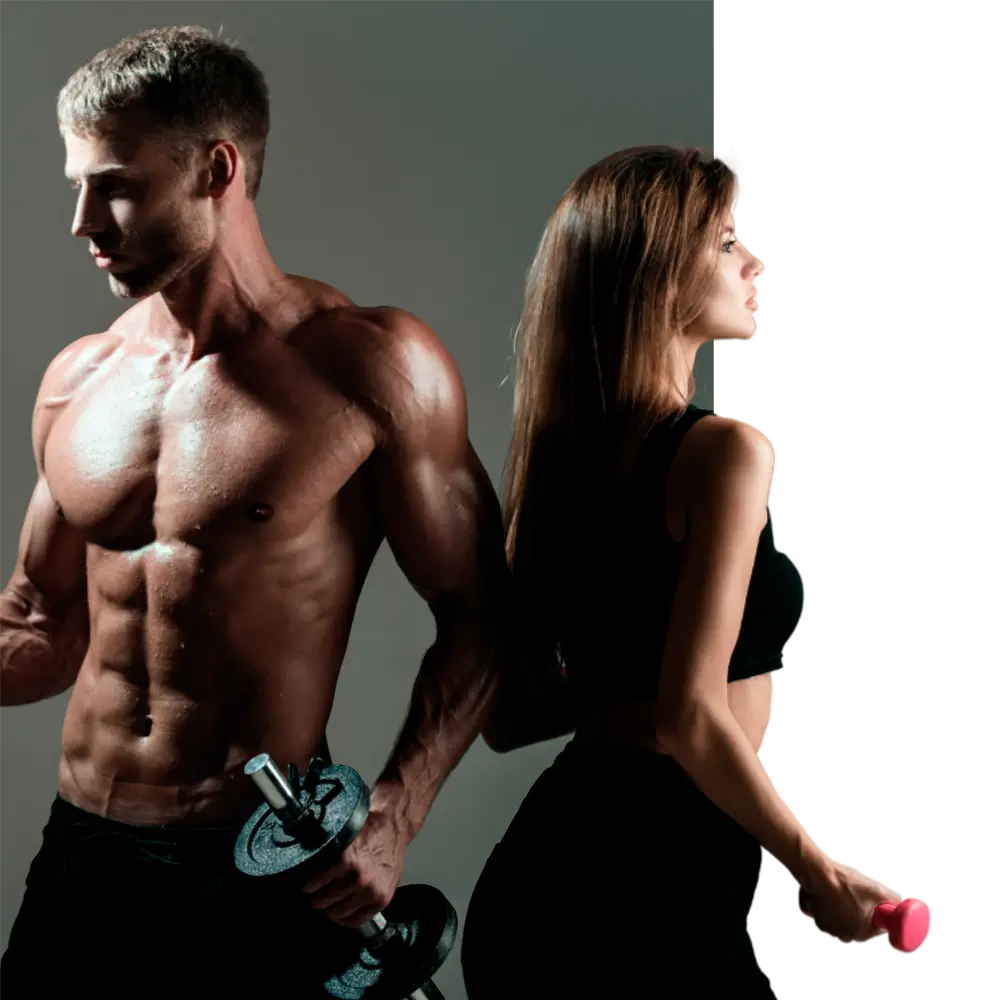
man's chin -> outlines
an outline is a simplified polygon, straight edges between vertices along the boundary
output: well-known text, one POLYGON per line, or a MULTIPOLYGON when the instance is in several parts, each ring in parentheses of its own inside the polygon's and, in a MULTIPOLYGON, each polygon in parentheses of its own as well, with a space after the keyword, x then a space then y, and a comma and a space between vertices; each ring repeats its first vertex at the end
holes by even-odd
POLYGON ((119 277, 109 274, 109 287, 115 297, 123 300, 134 299, 140 299, 148 297, 159 290, 159 282, 147 282, 140 284, 123 280, 119 277))

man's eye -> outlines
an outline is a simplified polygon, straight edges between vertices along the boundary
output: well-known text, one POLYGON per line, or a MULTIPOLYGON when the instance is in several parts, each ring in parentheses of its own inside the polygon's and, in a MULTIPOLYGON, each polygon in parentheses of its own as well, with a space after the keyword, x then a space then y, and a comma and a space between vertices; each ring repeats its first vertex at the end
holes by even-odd
MULTIPOLYGON (((103 180, 96 181, 90 185, 91 189, 100 196, 106 198, 118 197, 123 196, 126 192, 126 186, 123 182, 116 180, 103 180)), ((69 183, 71 190, 75 193, 79 193, 83 186, 81 182, 78 181, 69 183)))

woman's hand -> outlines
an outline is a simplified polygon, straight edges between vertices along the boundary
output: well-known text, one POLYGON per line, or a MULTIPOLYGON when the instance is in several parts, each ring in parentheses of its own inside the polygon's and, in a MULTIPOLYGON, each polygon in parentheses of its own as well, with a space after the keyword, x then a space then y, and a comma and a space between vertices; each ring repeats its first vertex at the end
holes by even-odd
POLYGON ((902 899, 900 895, 877 882, 846 866, 832 863, 827 869, 806 887, 801 887, 799 897, 800 907, 805 914, 812 917, 819 929, 845 942, 864 941, 886 932, 875 927, 872 921, 872 914, 877 905, 886 901, 897 903, 902 899))

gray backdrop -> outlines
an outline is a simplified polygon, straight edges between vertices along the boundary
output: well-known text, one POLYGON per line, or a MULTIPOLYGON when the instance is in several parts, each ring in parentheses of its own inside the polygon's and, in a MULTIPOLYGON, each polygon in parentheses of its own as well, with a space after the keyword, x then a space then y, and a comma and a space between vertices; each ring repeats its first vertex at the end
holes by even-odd
MULTIPOLYGON (((278 264, 288 271, 329 281, 361 303, 401 305, 430 323, 453 353, 467 383, 471 439, 498 487, 509 436, 511 332, 517 316, 525 274, 547 217, 564 189, 590 163, 623 146, 660 141, 712 146, 712 3, 370 3, 4 2, 2 13, 2 439, 1 572, 6 583, 14 563, 21 520, 35 480, 29 432, 33 399, 44 368, 61 347, 82 334, 103 330, 122 309, 87 256, 84 243, 69 236, 73 198, 62 175, 63 149, 54 121, 54 96, 71 71, 97 50, 140 28, 175 23, 199 23, 240 41, 265 72, 273 93, 273 124, 259 206, 264 235, 278 264)), ((362 597, 329 730, 333 757, 375 780, 403 717, 415 670, 433 635, 431 617, 383 547, 362 597)), ((561 747, 561 740, 498 757, 478 740, 445 785, 421 834, 408 851, 403 880, 435 883, 453 900, 461 919, 479 871, 531 783, 561 747)), ((2 712, 0 945, 4 948, 55 789, 64 697, 2 712)), ((448 999, 463 998, 457 947, 436 979, 448 999)), ((705 350, 697 367, 699 405, 711 406, 711 354, 705 350)))

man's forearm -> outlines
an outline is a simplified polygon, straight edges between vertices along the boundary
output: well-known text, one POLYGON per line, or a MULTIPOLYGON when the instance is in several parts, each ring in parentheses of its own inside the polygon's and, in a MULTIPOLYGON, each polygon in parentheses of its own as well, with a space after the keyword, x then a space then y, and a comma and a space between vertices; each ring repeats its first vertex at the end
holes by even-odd
POLYGON ((59 627, 36 612, 24 597, 9 589, 0 593, 0 705, 11 706, 34 703, 59 694, 71 687, 77 676, 86 646, 86 640, 72 636, 80 619, 86 617, 86 602, 79 608, 73 608, 66 625, 59 627))
POLYGON ((407 716, 390 758, 372 790, 372 809, 389 814, 408 840, 416 836, 441 786, 483 728, 493 708, 498 684, 500 656, 498 643, 491 641, 491 629, 478 617, 470 615, 439 628, 438 638, 423 660, 414 687, 407 716))

